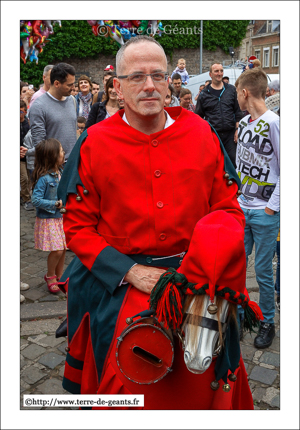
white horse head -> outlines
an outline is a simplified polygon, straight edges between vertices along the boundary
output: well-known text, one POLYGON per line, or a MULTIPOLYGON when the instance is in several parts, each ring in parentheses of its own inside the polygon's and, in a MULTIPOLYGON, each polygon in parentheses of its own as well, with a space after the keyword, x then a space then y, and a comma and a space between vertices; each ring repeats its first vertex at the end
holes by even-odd
POLYGON ((191 296, 187 299, 186 308, 186 318, 182 328, 184 335, 183 345, 184 353, 184 360, 189 371, 198 374, 202 374, 208 369, 212 362, 213 355, 217 355, 221 348, 223 340, 221 335, 225 332, 230 302, 217 297, 216 303, 218 308, 217 314, 211 314, 208 312, 209 298, 206 294, 205 296, 191 296))

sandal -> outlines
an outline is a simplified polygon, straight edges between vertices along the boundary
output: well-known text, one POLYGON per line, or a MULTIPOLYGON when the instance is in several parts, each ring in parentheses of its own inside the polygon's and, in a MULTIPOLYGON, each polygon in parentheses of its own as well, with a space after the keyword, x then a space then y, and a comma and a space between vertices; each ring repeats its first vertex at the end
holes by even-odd
POLYGON ((48 289, 52 294, 57 294, 60 290, 57 284, 57 280, 56 279, 56 275, 55 275, 51 277, 47 277, 45 274, 44 279, 46 281, 48 289), (56 280, 56 282, 49 284, 48 285, 48 281, 54 279, 56 280), (56 286, 59 289, 52 288, 56 286))

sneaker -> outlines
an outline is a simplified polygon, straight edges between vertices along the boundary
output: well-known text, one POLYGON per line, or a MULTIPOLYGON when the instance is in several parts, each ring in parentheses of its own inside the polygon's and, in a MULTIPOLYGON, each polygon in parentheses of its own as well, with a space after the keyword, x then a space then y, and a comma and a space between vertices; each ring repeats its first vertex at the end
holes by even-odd
POLYGON ((266 323, 261 323, 260 326, 258 334, 254 340, 254 346, 259 349, 263 349, 269 347, 272 343, 273 339, 275 335, 275 328, 274 324, 266 323))
POLYGON ((277 296, 276 305, 276 306, 279 312, 280 310, 280 296, 277 296))
POLYGON ((25 297, 22 295, 20 295, 20 303, 23 303, 25 301, 25 297))
POLYGON ((21 291, 25 291, 29 289, 29 285, 25 283, 21 282, 20 285, 20 289, 21 291))
POLYGON ((24 207, 25 210, 28 211, 34 210, 34 206, 32 205, 31 201, 27 201, 29 202, 25 202, 24 207))

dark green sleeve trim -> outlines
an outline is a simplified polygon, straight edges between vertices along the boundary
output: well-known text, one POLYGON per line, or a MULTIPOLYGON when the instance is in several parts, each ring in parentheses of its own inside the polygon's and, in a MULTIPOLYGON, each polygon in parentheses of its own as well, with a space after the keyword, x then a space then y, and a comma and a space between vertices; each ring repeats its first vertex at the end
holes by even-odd
POLYGON ((229 178, 227 179, 233 179, 237 183, 239 190, 241 186, 240 178, 239 178, 235 168, 230 159, 226 151, 218 134, 212 125, 207 121, 209 124, 213 132, 215 133, 219 140, 221 149, 224 155, 224 163, 225 171, 229 174, 229 178))
POLYGON ((66 361, 69 365, 70 366, 78 370, 82 370, 84 362, 76 359, 73 357, 68 353, 66 357, 66 361))
POLYGON ((65 377, 63 377, 63 380, 62 385, 64 389, 73 394, 81 394, 81 385, 71 381, 65 377))
POLYGON ((102 251, 97 257, 91 269, 92 274, 100 281, 112 295, 125 275, 136 262, 126 255, 121 253, 111 246, 108 246, 102 250, 102 251))
POLYGON ((79 163, 80 157, 80 152, 81 146, 84 141, 88 135, 87 130, 85 130, 77 141, 72 151, 64 168, 62 176, 58 188, 58 200, 62 200, 64 206, 66 205, 68 194, 72 193, 77 194, 77 185, 84 187, 79 175, 78 170, 79 163))

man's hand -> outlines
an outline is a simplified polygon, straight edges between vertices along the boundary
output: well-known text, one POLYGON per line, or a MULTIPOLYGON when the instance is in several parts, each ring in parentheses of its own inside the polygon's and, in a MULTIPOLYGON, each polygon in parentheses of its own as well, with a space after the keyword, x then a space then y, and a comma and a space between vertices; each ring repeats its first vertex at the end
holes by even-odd
POLYGON ((20 158, 24 158, 28 149, 22 146, 20 148, 20 158))
POLYGON ((236 130, 234 136, 234 143, 237 143, 238 139, 238 130, 236 130))
POLYGON ((150 294, 153 288, 162 274, 167 270, 153 267, 148 267, 138 264, 129 270, 124 278, 124 281, 128 282, 141 291, 146 292, 144 293, 150 294))
POLYGON ((267 213, 269 215, 274 215, 275 212, 267 207, 265 209, 265 213, 267 213))

